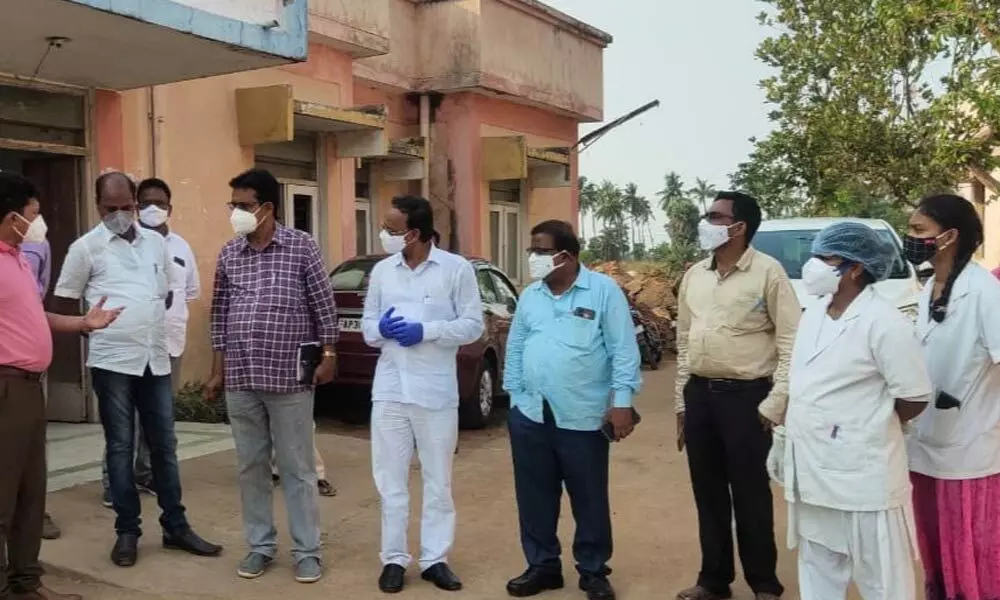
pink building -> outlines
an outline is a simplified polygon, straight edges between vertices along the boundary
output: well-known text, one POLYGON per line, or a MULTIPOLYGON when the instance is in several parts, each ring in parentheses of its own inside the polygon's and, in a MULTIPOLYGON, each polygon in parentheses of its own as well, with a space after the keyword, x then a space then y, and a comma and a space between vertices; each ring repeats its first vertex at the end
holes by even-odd
MULTIPOLYGON (((577 222, 577 160, 574 148, 580 123, 603 119, 602 53, 611 36, 534 0, 309 0, 309 54, 306 62, 118 92, 98 92, 95 110, 99 168, 120 168, 139 177, 158 176, 174 188, 173 228, 190 242, 200 263, 204 289, 210 291, 216 254, 230 236, 226 207, 229 177, 253 165, 270 169, 283 181, 285 192, 284 222, 314 234, 330 267, 351 256, 377 251, 377 234, 382 215, 393 196, 405 193, 426 195, 434 204, 443 246, 462 253, 490 258, 517 280, 526 274, 524 250, 532 224, 551 217, 577 222)), ((210 362, 207 334, 209 292, 193 308, 184 380, 204 379, 210 362)))

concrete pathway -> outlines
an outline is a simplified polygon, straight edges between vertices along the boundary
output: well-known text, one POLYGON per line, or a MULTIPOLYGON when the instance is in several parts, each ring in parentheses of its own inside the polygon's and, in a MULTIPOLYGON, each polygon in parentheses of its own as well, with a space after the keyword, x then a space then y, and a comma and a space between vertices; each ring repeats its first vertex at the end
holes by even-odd
MULTIPOLYGON (((82 424, 50 423, 48 429, 48 489, 50 493, 92 482, 101 480, 104 440, 102 427, 98 424, 82 424)), ((233 442, 228 425, 185 423, 177 423, 176 428, 178 443, 178 455, 181 460, 189 459, 233 449, 233 442)))

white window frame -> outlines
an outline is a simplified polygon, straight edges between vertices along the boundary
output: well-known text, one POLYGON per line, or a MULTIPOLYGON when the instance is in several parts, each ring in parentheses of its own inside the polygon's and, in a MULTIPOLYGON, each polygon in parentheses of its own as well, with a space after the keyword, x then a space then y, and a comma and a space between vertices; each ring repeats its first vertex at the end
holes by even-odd
MULTIPOLYGON (((499 256, 495 260, 494 264, 498 267, 515 283, 521 283, 523 244, 523 222, 519 205, 506 203, 491 203, 489 207, 490 214, 497 213, 499 224, 499 256), (515 215, 519 230, 516 241, 515 256, 518 257, 515 265, 506 264, 507 259, 510 255, 510 236, 507 230, 508 218, 511 214, 515 215)), ((494 240, 490 240, 490 251, 494 240)))
POLYGON ((312 197, 311 214, 310 216, 313 227, 313 231, 308 232, 319 242, 321 237, 320 233, 322 229, 320 221, 320 195, 319 186, 315 184, 299 183, 292 183, 282 182, 282 191, 283 217, 285 225, 289 227, 294 227, 294 195, 304 195, 312 197))
MULTIPOLYGON (((368 255, 373 253, 374 234, 372 210, 372 202, 366 198, 357 198, 355 201, 355 211, 362 210, 365 214, 366 246, 364 253, 368 255)), ((355 244, 356 247, 356 239, 355 244)))

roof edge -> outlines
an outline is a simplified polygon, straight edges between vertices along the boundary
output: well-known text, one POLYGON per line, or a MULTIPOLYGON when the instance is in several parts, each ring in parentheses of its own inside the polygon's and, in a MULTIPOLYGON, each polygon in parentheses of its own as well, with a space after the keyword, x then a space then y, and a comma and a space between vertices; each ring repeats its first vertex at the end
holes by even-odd
POLYGON ((602 30, 552 7, 539 0, 496 0, 500 2, 527 12, 536 12, 579 35, 588 41, 606 48, 613 42, 613 36, 602 30))

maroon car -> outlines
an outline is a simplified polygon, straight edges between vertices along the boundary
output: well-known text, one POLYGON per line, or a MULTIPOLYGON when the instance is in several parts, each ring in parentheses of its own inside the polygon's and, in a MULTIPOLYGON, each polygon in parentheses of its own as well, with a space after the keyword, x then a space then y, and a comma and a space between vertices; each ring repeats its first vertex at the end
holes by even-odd
MULTIPOLYGON (((467 429, 482 428, 489 422, 500 394, 507 337, 518 297, 515 287, 504 273, 484 259, 469 258, 475 270, 484 308, 484 334, 477 342, 460 347, 457 358, 460 427, 467 429)), ((335 268, 330 275, 339 315, 340 338, 337 344, 338 374, 332 386, 363 386, 370 390, 380 350, 366 345, 361 332, 362 310, 372 267, 386 255, 370 255, 350 259, 335 268)))

